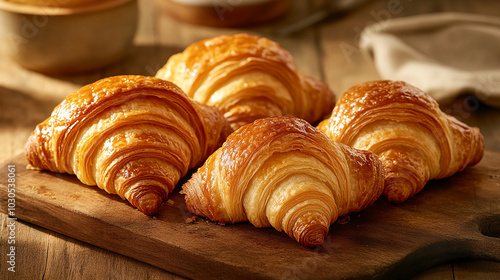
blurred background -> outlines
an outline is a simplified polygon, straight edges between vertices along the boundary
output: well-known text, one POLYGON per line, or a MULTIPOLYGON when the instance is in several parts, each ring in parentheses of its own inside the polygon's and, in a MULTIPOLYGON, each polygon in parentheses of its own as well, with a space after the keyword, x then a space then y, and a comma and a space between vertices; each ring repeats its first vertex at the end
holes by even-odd
MULTIPOLYGON (((182 0, 97 1, 86 3, 67 1, 31 1, 31 7, 18 7, 27 3, 23 0, 13 1, 0 0, 0 144, 0 159, 3 163, 23 152, 24 143, 35 126, 49 116, 53 108, 69 94, 84 85, 105 77, 124 74, 155 75, 157 70, 164 65, 170 56, 181 51, 194 42, 219 35, 244 32, 267 37, 278 42, 293 55, 298 69, 314 77, 325 80, 338 96, 349 87, 365 81, 380 79, 381 75, 373 59, 361 50, 360 40, 366 27, 390 20, 435 13, 454 12, 500 17, 500 0, 377 0, 355 1, 245 0, 182 0)), ((113 279, 179 279, 180 277, 146 264, 27 223, 20 222, 17 232, 19 255, 19 279, 37 278, 58 279, 108 278, 113 279)), ((440 104, 443 110, 470 125, 479 127, 485 137, 486 149, 500 153, 500 110, 480 98, 497 94, 500 81, 494 73, 500 69, 498 64, 496 69, 482 73, 484 92, 479 96, 476 89, 464 90, 440 104)), ((466 260, 442 265, 416 275, 414 279, 500 279, 500 263, 485 261, 466 260)), ((8 233, 5 226, 6 215, 0 214, 2 243, 8 233)), ((500 45, 492 45, 500 51, 500 45)), ((5 255, 2 250, 2 264, 5 255)))

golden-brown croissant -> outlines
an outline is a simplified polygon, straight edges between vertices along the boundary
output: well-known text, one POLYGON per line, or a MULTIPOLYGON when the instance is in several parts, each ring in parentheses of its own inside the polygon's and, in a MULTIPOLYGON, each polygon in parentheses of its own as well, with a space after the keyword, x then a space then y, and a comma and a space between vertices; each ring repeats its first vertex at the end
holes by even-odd
POLYGON ((437 102, 424 92, 408 84, 398 81, 374 81, 360 84, 349 89, 340 97, 330 117, 319 124, 318 128, 323 131, 334 140, 348 145, 357 149, 368 150, 377 154, 384 164, 386 176, 384 194, 391 203, 402 203, 423 189, 428 180, 448 177, 480 161, 483 155, 484 145, 484 140, 478 128, 472 128, 441 111, 437 102))
POLYGON ((359 151, 335 142, 304 120, 289 116, 262 118, 242 127, 228 137, 226 141, 182 187, 188 209, 195 215, 203 216, 222 223, 233 223, 249 221, 256 227, 273 227, 279 231, 283 231, 303 245, 312 247, 322 244, 331 224, 340 216, 361 210, 372 204, 382 194, 384 177, 382 164, 374 154, 364 151, 359 151))
POLYGON ((331 112, 335 102, 335 96, 326 83, 303 74, 297 70, 291 54, 277 43, 266 38, 244 34, 220 36, 197 42, 189 46, 181 53, 171 56, 167 63, 157 72, 156 77, 171 81, 180 86, 187 94, 191 98, 201 103, 212 105, 222 111, 234 129, 260 118, 272 116, 293 115, 313 123, 318 121, 331 112))
POLYGON ((154 77, 136 76, 118 76, 103 79, 86 86, 71 94, 55 108, 50 117, 38 125, 29 138, 25 148, 27 159, 34 168, 64 173, 75 174, 82 183, 89 185, 96 185, 109 193, 117 194, 146 214, 151 215, 155 213, 181 178, 189 169, 201 164, 211 153, 221 145, 231 130, 223 115, 215 108, 192 101, 174 84, 154 77))

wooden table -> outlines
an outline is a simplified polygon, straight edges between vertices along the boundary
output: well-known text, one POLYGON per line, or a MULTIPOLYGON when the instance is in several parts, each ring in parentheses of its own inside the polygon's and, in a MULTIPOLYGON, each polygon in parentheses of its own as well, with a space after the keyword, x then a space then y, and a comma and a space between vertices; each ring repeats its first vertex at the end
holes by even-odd
MULTIPOLYGON (((363 81, 380 79, 373 64, 362 56, 356 49, 359 33, 368 23, 378 21, 377 14, 388 16, 392 18, 432 12, 455 11, 499 15, 500 2, 495 0, 474 1, 470 0, 422 0, 418 1, 404 0, 386 0, 372 1, 342 19, 333 19, 288 37, 279 38, 272 35, 273 28, 301 17, 319 7, 322 1, 294 1, 288 16, 270 24, 247 29, 214 28, 181 23, 166 16, 158 7, 156 2, 149 0, 140 0, 140 23, 134 48, 126 59, 119 63, 97 71, 72 76, 49 76, 23 69, 4 57, 0 57, 0 162, 4 163, 14 156, 22 152, 25 141, 35 125, 47 117, 51 111, 65 96, 83 85, 104 77, 120 74, 133 74, 154 75, 171 55, 181 51, 192 42, 221 34, 241 32, 256 33, 278 41, 293 54, 299 69, 308 74, 326 80, 334 91, 339 94, 349 87, 363 81), (388 5, 396 3, 401 6, 399 14, 387 13, 388 5), (352 51, 347 55, 342 52, 342 46, 352 46, 352 51)), ((17 273, 11 273, 6 270, 7 246, 7 217, 3 212, 0 216, 1 230, 1 250, 0 279, 180 279, 181 277, 141 262, 82 242, 19 220, 16 227, 17 273)), ((485 138, 487 149, 500 153, 500 110, 483 105, 471 106, 466 103, 469 99, 465 97, 457 99, 454 103, 442 107, 469 125, 479 126, 485 138)), ((500 279, 500 263, 474 260, 441 265, 416 275, 414 279, 500 279)), ((220 1, 234 4, 238 1, 220 1)))

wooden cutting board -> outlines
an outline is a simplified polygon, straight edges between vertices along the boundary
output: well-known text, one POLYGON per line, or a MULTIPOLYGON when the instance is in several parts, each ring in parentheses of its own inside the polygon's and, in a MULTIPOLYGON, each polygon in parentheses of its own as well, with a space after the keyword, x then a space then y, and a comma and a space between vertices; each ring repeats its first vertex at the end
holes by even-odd
POLYGON ((325 279, 384 278, 406 277, 435 265, 461 258, 473 258, 500 261, 500 153, 487 152, 479 164, 449 178, 429 182, 423 192, 401 205, 391 205, 381 198, 372 206, 356 214, 351 214, 349 222, 337 222, 331 226, 329 235, 323 246, 313 249, 303 247, 285 234, 272 229, 258 229, 247 223, 224 226, 199 218, 193 224, 185 221, 192 216, 187 211, 182 195, 175 193, 155 217, 148 217, 132 207, 126 202, 97 188, 83 185, 73 176, 25 169, 27 162, 22 154, 3 165, 0 171, 0 198, 1 210, 6 214, 8 172, 7 165, 15 165, 16 189, 15 217, 89 243, 136 259, 184 276, 203 279, 238 278, 266 279, 273 278, 325 279))

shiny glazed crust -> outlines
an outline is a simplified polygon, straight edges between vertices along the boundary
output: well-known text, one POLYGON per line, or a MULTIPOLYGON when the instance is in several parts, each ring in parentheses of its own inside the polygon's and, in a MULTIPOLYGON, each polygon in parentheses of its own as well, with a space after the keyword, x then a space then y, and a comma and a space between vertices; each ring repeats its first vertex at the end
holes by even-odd
POLYGON ((289 116, 260 119, 251 124, 244 126, 229 136, 227 140, 183 186, 183 191, 188 209, 193 213, 223 223, 233 223, 249 221, 256 227, 273 227, 286 233, 303 245, 313 247, 321 244, 328 233, 329 227, 340 216, 363 209, 372 204, 382 194, 384 177, 382 164, 374 154, 353 149, 345 145, 334 142, 304 120, 289 116))
POLYGON ((75 174, 82 183, 89 185, 96 185, 109 193, 117 194, 145 213, 151 215, 155 213, 187 170, 201 164, 213 151, 219 147, 231 131, 227 122, 217 109, 191 101, 178 87, 171 83, 154 77, 134 76, 117 76, 100 80, 86 86, 71 94, 55 108, 50 117, 38 125, 29 138, 25 147, 26 157, 33 168, 75 174))
POLYGON ((386 177, 384 194, 390 202, 402 203, 423 189, 428 180, 448 177, 462 170, 468 166, 475 165, 481 160, 484 150, 484 139, 478 128, 468 126, 441 111, 437 102, 428 95, 417 88, 400 81, 374 81, 360 84, 349 89, 339 98, 330 118, 320 123, 317 127, 334 140, 359 149, 371 151, 378 155, 384 165, 386 177))
POLYGON ((334 105, 335 97, 327 84, 299 72, 296 67, 290 53, 275 42, 265 38, 244 34, 220 36, 197 42, 191 45, 181 53, 172 56, 156 75, 160 78, 171 81, 180 86, 190 98, 202 103, 212 105, 222 111, 234 129, 260 118, 271 116, 293 115, 313 123, 330 113, 334 105))

